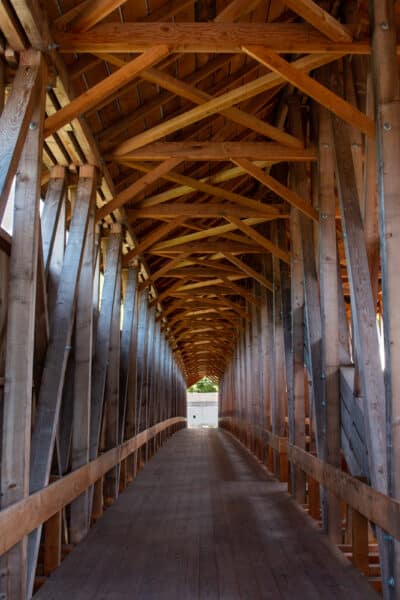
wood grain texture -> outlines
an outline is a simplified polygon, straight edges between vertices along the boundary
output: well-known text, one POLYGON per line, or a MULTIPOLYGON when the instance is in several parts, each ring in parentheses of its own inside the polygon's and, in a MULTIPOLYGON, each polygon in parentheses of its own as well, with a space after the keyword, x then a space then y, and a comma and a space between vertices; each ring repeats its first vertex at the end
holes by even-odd
POLYGON ((241 52, 243 46, 262 43, 266 39, 269 48, 281 53, 333 53, 370 54, 370 42, 335 42, 328 39, 323 34, 307 24, 277 23, 241 23, 235 24, 217 23, 123 23, 111 22, 99 25, 84 33, 53 31, 54 38, 62 53, 76 52, 81 53, 127 53, 142 52, 157 44, 168 44, 175 53, 202 52, 228 53, 241 52))

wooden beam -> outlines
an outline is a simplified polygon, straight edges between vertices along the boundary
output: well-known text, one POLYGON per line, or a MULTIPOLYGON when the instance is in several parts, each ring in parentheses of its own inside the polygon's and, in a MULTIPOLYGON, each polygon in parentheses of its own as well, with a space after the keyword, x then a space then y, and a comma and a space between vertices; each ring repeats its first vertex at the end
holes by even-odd
POLYGON ((174 53, 240 53, 243 46, 259 45, 261 40, 265 40, 265 46, 279 53, 288 54, 314 53, 355 54, 369 54, 371 50, 369 41, 355 42, 336 42, 327 40, 326 36, 308 24, 278 23, 183 23, 121 23, 111 22, 95 26, 91 31, 83 33, 69 32, 54 30, 53 35, 61 53, 119 53, 126 54, 143 52, 157 45, 168 45, 174 53))
MULTIPOLYGON (((171 172, 168 174, 163 176, 164 179, 186 186, 187 192, 188 193, 193 190, 200 191, 212 197, 214 196, 222 199, 226 201, 228 200, 237 204, 243 206, 257 210, 262 203, 237 193, 188 176, 179 174, 175 172, 171 172)), ((150 201, 144 200, 140 202, 140 206, 150 206, 159 202, 154 198, 150 201)), ((279 209, 271 205, 266 205, 271 213, 279 214, 279 209)), ((141 170, 148 171, 150 167, 139 164, 135 167, 141 170)))
POLYGON ((147 187, 172 170, 181 163, 180 159, 169 158, 155 167, 138 180, 128 187, 99 209, 96 214, 96 221, 100 221, 117 209, 132 201, 133 198, 143 192, 147 187))
MULTIPOLYGON (((112 310, 112 318, 110 334, 110 341, 105 390, 104 407, 104 450, 111 449, 119 444, 120 395, 120 353, 121 341, 120 337, 121 315, 121 261, 119 260, 115 287, 114 302, 112 310)), ((104 477, 103 489, 105 506, 109 506, 117 499, 119 491, 118 477, 118 466, 114 466, 104 477)))
MULTIPOLYGON (((156 142, 123 155, 124 160, 142 161, 164 160, 168 158, 189 161, 226 161, 238 158, 257 160, 269 162, 313 161, 317 159, 315 148, 305 148, 299 147, 293 148, 276 143, 266 142, 231 142, 227 141, 221 142, 203 142, 186 141, 182 142, 156 142)), ((115 158, 120 158, 122 154, 118 153, 115 158)))
POLYGON ((183 11, 193 7, 194 0, 167 0, 160 8, 152 10, 147 16, 140 17, 136 20, 139 22, 157 22, 170 20, 170 19, 183 11))
POLYGON ((264 248, 273 255, 277 257, 284 262, 290 264, 290 254, 287 252, 282 250, 261 234, 254 230, 249 223, 250 219, 244 220, 237 219, 236 217, 228 217, 227 220, 233 224, 250 238, 264 248))
POLYGON ((227 6, 218 14, 214 20, 214 23, 223 22, 227 23, 237 21, 241 17, 254 11, 257 6, 260 2, 260 0, 231 0, 227 6))
POLYGON ((186 243, 180 245, 176 247, 172 247, 164 250, 156 250, 154 246, 147 251, 151 254, 156 254, 162 256, 171 256, 178 252, 180 256, 182 253, 197 254, 213 254, 225 251, 238 254, 247 254, 252 253, 261 254, 265 251, 260 245, 250 241, 251 240, 240 243, 236 241, 224 240, 211 241, 213 242, 205 241, 207 242, 198 241, 186 243))
POLYGON ((163 276, 167 274, 169 270, 175 267, 189 255, 185 253, 178 256, 169 261, 156 271, 151 274, 149 279, 144 281, 141 285, 139 289, 143 289, 147 287, 153 283, 158 279, 163 276))
POLYGON ((318 212, 307 202, 299 195, 295 192, 281 183, 277 180, 266 173, 247 159, 236 159, 233 162, 244 170, 273 192, 286 201, 308 217, 318 222, 318 212))
MULTIPOLYGON (((72 217, 67 245, 51 323, 51 334, 46 356, 38 402, 31 447, 30 492, 35 492, 48 484, 56 434, 66 367, 69 351, 72 332, 77 286, 80 272, 91 202, 93 201, 95 174, 94 168, 86 166, 81 168, 75 207, 72 217)), ((40 537, 40 530, 30 536, 28 547, 28 596, 33 587, 40 537)))
POLYGON ((44 136, 48 137, 64 126, 94 107, 114 92, 128 83, 140 74, 140 72, 158 62, 169 54, 169 48, 166 46, 154 46, 154 47, 131 61, 97 84, 73 100, 54 114, 46 119, 44 136))
POLYGON ((99 317, 98 316, 92 374, 90 439, 89 454, 90 460, 95 459, 98 455, 103 414, 107 370, 111 333, 111 326, 115 292, 120 261, 121 229, 120 225, 113 225, 113 230, 107 241, 106 263, 99 317))
POLYGON ((346 255, 346 261, 350 284, 353 325, 364 407, 364 413, 372 486, 386 494, 388 481, 387 474, 385 411, 381 401, 385 397, 383 376, 379 355, 379 344, 376 327, 376 318, 375 303, 372 296, 370 277, 365 245, 365 240, 360 211, 354 170, 347 126, 339 118, 333 118, 332 126, 334 145, 336 174, 340 203, 346 255))
POLYGON ((124 255, 123 260, 123 266, 127 265, 136 257, 142 254, 150 247, 154 245, 157 241, 162 239, 166 236, 172 231, 184 223, 185 219, 183 216, 179 218, 171 221, 160 226, 153 231, 134 248, 124 255))
POLYGON ((330 14, 312 0, 285 0, 286 6, 299 15, 305 20, 330 39, 337 42, 351 42, 353 38, 349 30, 341 24, 330 14))
POLYGON ((120 388, 121 392, 120 397, 119 426, 119 443, 124 443, 126 430, 130 436, 133 429, 135 416, 134 409, 134 399, 131 392, 135 375, 136 359, 135 351, 136 337, 137 299, 137 269, 130 267, 126 274, 126 289, 124 299, 123 321, 121 337, 120 382, 120 388))
POLYGON ((43 254, 44 270, 46 274, 48 273, 52 251, 57 230, 58 219, 60 215, 62 204, 64 200, 66 177, 65 168, 57 166, 52 169, 45 199, 44 205, 41 217, 41 223, 43 254))
MULTIPOLYGON (((1 482, 1 505, 2 509, 29 496, 29 458, 31 442, 31 422, 33 378, 33 364, 35 340, 35 314, 38 258, 40 233, 39 210, 42 145, 42 130, 45 108, 44 87, 41 92, 36 98, 37 106, 32 114, 37 126, 29 130, 20 154, 19 171, 16 177, 14 207, 14 227, 10 263, 6 353, 4 399, 2 407, 3 413, 0 423, 2 427, 1 482)), ((5 557, 2 566, 4 573, 1 589, 17 598, 25 598, 27 593, 26 587, 27 571, 27 539, 23 538, 5 557)))
MULTIPOLYGON (((93 309, 94 279, 97 256, 95 254, 95 237, 94 224, 95 204, 93 201, 90 212, 84 252, 78 286, 75 323, 75 338, 73 396, 73 419, 71 449, 71 469, 76 470, 89 462, 90 405, 92 378, 93 332, 94 313, 93 309)), ((72 503, 70 509, 70 528, 71 544, 78 544, 86 535, 89 528, 89 495, 86 491, 72 503)), ((97 252, 101 252, 98 247, 97 252)))
MULTIPOLYGON (((121 156, 159 139, 184 127, 250 98, 275 87, 281 84, 285 79, 282 75, 275 73, 270 73, 235 89, 227 92, 207 102, 156 126, 122 143, 115 149, 114 156, 121 156)), ((337 59, 338 55, 329 55, 325 54, 321 56, 306 56, 295 61, 292 66, 300 72, 312 70, 337 59)))
MULTIPOLYGON (((284 131, 262 120, 255 116, 237 108, 232 107, 220 112, 227 118, 243 127, 248 128, 274 140, 288 147, 297 148, 303 148, 303 143, 284 131)), ((146 70, 141 73, 141 78, 163 88, 196 104, 202 104, 212 99, 211 95, 195 87, 195 86, 175 78, 163 71, 152 68, 146 70)), ((100 56, 106 61, 119 67, 124 65, 127 62, 114 55, 104 54, 100 56)), ((160 104, 164 103, 160 99, 160 104)))
MULTIPOLYGON (((222 115, 234 122, 239 124, 243 127, 248 128, 288 147, 297 148, 303 148, 303 143, 284 131, 260 119, 254 115, 237 108, 231 107, 221 112, 222 115)), ((141 73, 142 78, 171 91, 172 93, 187 99, 196 104, 202 104, 212 99, 211 95, 183 81, 174 78, 165 72, 161 72, 155 69, 149 69, 141 73)))
MULTIPOLYGON (((317 453, 320 458, 326 459, 326 416, 325 383, 322 371, 322 330, 319 283, 317 274, 314 244, 314 227, 310 219, 306 219, 303 214, 299 214, 299 220, 302 255, 304 299, 304 342, 307 360, 306 364, 312 384, 312 401, 314 421, 316 447, 317 453)), ((303 131, 302 118, 301 99, 299 95, 293 95, 289 100, 289 119, 291 130, 301 137, 303 131)), ((307 170, 301 165, 291 166, 294 185, 301 196, 311 202, 307 170)), ((326 527, 326 515, 323 509, 322 519, 324 527, 326 527)))
MULTIPOLYGON (((290 275, 291 279, 291 327, 289 333, 291 340, 293 373, 288 373, 292 380, 292 388, 288 390, 288 434, 289 442, 303 449, 306 447, 305 406, 304 361, 304 299, 302 242, 301 238, 300 217, 299 211, 292 207, 290 221, 291 259, 290 275)), ((291 492, 299 503, 304 503, 306 498, 306 481, 304 473, 299 468, 291 469, 291 492)))
POLYGON ((305 73, 301 72, 288 62, 272 51, 262 46, 255 46, 251 47, 244 47, 243 51, 247 54, 283 77, 286 81, 299 89, 348 123, 352 126, 358 129, 372 138, 375 136, 375 125, 373 120, 355 107, 305 73))
MULTIPOLYGON (((330 123, 328 110, 318 106, 319 129, 319 206, 320 216, 319 231, 320 263, 320 283, 321 303, 323 372, 325 376, 326 388, 326 426, 327 462, 336 467, 340 467, 341 454, 341 427, 340 404, 339 375, 339 292, 337 269, 336 204, 334 185, 334 166, 332 142, 330 131, 330 123)), ((341 543, 342 525, 341 504, 339 500, 332 492, 328 492, 327 521, 327 533, 333 543, 341 543)))
POLYGON ((30 125, 34 128, 38 125, 32 123, 32 116, 41 94, 41 88, 44 84, 44 64, 42 54, 34 50, 30 50, 21 53, 20 63, 6 104, 0 118, 0 223, 3 216, 12 183, 24 145, 24 141, 30 125))
MULTIPOLYGON (((195 233, 187 234, 161 242, 155 245, 154 250, 165 250, 175 246, 192 242, 197 240, 224 234, 239 228, 237 224, 232 221, 230 225, 222 225, 204 229, 195 233)), ((264 222, 269 219, 261 218, 256 218, 252 219, 246 219, 245 226, 246 223, 253 224, 264 222)))
POLYGON ((60 566, 61 562, 62 513, 60 510, 44 523, 44 545, 43 568, 45 577, 47 577, 56 569, 60 566))
POLYGON ((127 1, 125 0, 94 0, 88 4, 84 1, 82 8, 70 24, 71 31, 82 32, 86 32, 103 19, 117 9, 127 1))
POLYGON ((8 0, 0 0, 0 19, 2 31, 9 45, 14 51, 19 52, 24 51, 27 45, 23 28, 16 17, 8 0))
POLYGON ((230 253, 223 253, 223 256, 233 264, 235 265, 250 277, 251 277, 257 281, 267 289, 273 292, 273 284, 268 280, 264 276, 253 269, 248 265, 241 260, 230 253))
MULTIPOLYGON (((192 192, 193 188, 185 185, 170 188, 170 189, 148 197, 140 203, 140 207, 145 208, 143 207, 153 206, 182 196, 192 192)), ((216 174, 211 176, 203 177, 198 180, 203 183, 217 184, 226 182, 239 177, 245 173, 240 167, 231 167, 233 168, 223 169, 216 174)), ((267 167, 267 163, 263 161, 255 161, 255 164, 261 168, 267 167)), ((145 171, 144 165, 140 165, 140 168, 145 171)))
POLYGON ((211 202, 205 203, 170 203, 159 206, 144 208, 139 207, 132 210, 127 210, 127 216, 128 220, 133 222, 140 218, 153 219, 160 219, 176 217, 185 215, 191 219, 217 218, 232 215, 239 218, 254 217, 286 218, 288 213, 279 215, 275 213, 271 213, 271 205, 260 203, 258 211, 231 203, 211 202))

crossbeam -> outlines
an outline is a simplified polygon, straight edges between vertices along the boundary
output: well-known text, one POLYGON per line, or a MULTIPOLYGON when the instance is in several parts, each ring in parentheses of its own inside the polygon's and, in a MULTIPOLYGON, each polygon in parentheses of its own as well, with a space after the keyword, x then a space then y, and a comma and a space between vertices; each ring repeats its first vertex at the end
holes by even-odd
POLYGON ((313 27, 307 24, 279 23, 239 23, 123 23, 112 22, 99 25, 84 33, 53 31, 53 36, 61 53, 139 53, 159 44, 168 45, 174 53, 242 53, 242 46, 264 43, 269 48, 277 52, 286 54, 315 53, 369 54, 371 50, 369 40, 357 42, 351 41, 332 41, 313 27))

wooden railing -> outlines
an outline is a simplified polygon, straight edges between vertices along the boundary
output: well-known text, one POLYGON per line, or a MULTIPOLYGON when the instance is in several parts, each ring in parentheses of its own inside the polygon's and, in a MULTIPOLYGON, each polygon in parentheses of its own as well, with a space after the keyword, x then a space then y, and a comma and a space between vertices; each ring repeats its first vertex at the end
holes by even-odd
POLYGON ((16 503, 0 511, 0 556, 6 552, 27 535, 52 517, 75 499, 114 467, 159 434, 167 429, 184 424, 187 420, 182 417, 176 417, 161 422, 131 438, 124 443, 106 452, 94 460, 58 480, 39 491, 16 503))
POLYGON ((311 516, 319 515, 319 490, 314 488, 320 484, 337 496, 352 510, 352 533, 351 540, 353 563, 367 575, 368 571, 368 522, 373 523, 394 538, 400 540, 400 502, 376 490, 359 479, 321 460, 312 454, 294 445, 289 444, 288 439, 274 434, 252 424, 230 417, 222 417, 219 422, 220 426, 229 431, 248 446, 262 460, 256 440, 263 445, 264 461, 271 472, 275 472, 274 462, 270 457, 271 450, 278 455, 278 474, 281 481, 286 481, 290 484, 285 465, 294 466, 304 472, 308 477, 309 489, 309 509, 311 516))

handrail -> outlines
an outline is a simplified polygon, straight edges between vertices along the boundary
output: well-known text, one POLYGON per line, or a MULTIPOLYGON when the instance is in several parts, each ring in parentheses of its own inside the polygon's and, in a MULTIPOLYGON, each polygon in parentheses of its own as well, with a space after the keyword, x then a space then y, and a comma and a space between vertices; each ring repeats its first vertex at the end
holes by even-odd
POLYGON ((79 496, 110 470, 161 432, 176 424, 187 422, 185 417, 174 417, 159 423, 131 438, 122 444, 106 452, 94 460, 20 501, 0 511, 0 556, 6 552, 27 535, 79 496))
POLYGON ((245 426, 254 430, 265 438, 268 445, 275 449, 286 453, 289 461, 298 467, 347 503, 351 507, 396 539, 400 540, 400 501, 382 493, 356 478, 325 462, 296 445, 289 444, 287 438, 280 437, 253 424, 230 417, 222 417, 219 422, 223 426, 224 421, 230 421, 240 427, 245 426))

